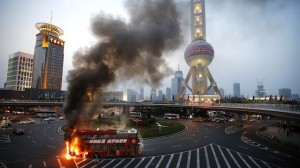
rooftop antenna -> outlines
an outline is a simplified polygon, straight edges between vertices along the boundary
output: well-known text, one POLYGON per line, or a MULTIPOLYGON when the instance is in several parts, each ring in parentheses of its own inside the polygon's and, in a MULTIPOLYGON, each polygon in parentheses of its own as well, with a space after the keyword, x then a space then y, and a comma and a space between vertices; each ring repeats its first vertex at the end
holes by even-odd
POLYGON ((51 15, 50 20, 50 24, 52 24, 52 9, 51 11, 51 15))

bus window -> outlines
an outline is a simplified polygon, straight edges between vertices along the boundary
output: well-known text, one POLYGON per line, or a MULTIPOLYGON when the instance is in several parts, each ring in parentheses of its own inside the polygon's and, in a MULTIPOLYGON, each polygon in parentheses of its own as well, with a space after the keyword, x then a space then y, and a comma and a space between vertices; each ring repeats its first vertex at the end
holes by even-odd
POLYGON ((125 144, 117 144, 116 146, 117 150, 124 150, 125 148, 125 144))

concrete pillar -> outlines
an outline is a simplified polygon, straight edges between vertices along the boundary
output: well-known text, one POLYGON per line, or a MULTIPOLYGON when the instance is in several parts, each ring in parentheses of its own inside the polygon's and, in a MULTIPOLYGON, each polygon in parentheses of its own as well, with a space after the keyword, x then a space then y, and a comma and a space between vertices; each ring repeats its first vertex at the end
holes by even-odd
POLYGON ((243 114, 235 113, 235 126, 238 127, 243 127, 244 123, 243 116, 243 114))

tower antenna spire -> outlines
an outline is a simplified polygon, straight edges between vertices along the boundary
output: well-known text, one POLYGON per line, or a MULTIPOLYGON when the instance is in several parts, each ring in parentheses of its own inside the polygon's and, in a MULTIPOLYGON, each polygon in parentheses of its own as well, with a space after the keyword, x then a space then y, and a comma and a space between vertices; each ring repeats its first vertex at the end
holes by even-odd
POLYGON ((50 24, 52 24, 52 9, 51 11, 51 15, 50 20, 50 24))

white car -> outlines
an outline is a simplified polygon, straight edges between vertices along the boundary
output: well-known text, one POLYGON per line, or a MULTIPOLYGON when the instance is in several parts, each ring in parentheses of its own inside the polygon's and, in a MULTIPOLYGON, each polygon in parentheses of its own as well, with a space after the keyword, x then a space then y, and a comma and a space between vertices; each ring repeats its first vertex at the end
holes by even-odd
POLYGON ((49 117, 44 119, 46 121, 53 121, 57 119, 53 117, 49 117))
POLYGON ((36 122, 32 120, 23 120, 25 121, 21 121, 18 123, 23 124, 31 124, 36 122))

